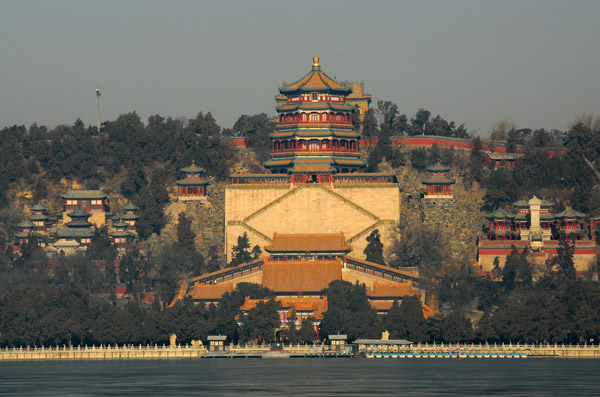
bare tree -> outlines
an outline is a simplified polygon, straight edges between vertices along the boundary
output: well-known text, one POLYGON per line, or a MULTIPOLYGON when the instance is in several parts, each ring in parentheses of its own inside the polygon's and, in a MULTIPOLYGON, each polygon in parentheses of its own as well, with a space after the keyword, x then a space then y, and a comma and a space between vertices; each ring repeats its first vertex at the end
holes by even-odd
POLYGON ((493 128, 491 134, 491 141, 492 151, 495 144, 499 141, 507 141, 510 131, 514 131, 517 128, 515 122, 504 119, 497 122, 493 128))
POLYGON ((596 114, 592 112, 593 113, 584 113, 580 116, 579 116, 571 123, 570 128, 579 123, 583 124, 583 126, 588 128, 594 133, 600 132, 600 114, 596 114))

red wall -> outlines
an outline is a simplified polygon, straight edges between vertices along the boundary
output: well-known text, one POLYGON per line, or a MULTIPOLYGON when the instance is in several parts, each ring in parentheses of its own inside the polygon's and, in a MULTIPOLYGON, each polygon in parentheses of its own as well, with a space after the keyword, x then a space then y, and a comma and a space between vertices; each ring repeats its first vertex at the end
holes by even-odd
MULTIPOLYGON (((469 150, 473 149, 473 145, 470 139, 463 139, 446 137, 432 136, 413 136, 411 137, 400 137, 391 139, 392 144, 397 145, 401 144, 413 147, 430 147, 436 144, 440 147, 453 147, 457 149, 469 150)), ((246 147, 244 138, 234 138, 225 140, 234 146, 239 147, 246 147)), ((566 153, 566 150, 561 148, 557 149, 548 149, 550 159, 556 155, 562 155, 566 153)), ((507 151, 503 141, 494 146, 493 152, 498 153, 506 153, 507 151)), ((482 146, 483 150, 491 152, 492 148, 489 144, 483 143, 482 146)), ((525 147, 521 146, 517 146, 515 152, 525 152, 525 147)), ((360 145, 367 146, 369 142, 365 139, 360 139, 360 145)), ((378 140, 374 138, 369 144, 376 145, 378 140)))

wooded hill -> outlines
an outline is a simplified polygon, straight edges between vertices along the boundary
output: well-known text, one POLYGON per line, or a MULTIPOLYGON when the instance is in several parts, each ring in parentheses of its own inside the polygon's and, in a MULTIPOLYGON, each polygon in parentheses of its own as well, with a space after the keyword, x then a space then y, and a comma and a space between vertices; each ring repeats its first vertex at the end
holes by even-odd
MULTIPOLYGON (((179 169, 193 162, 206 169, 216 190, 232 171, 262 171, 260 161, 268 157, 270 146, 268 135, 275 127, 266 115, 241 116, 232 130, 221 128, 209 113, 187 120, 152 116, 144 124, 134 111, 104 123, 99 132, 77 120, 72 126, 62 125, 50 130, 42 126, 15 126, 2 129, 0 135, 0 245, 7 248, 13 239, 17 224, 26 218, 27 208, 42 201, 53 213, 60 210, 60 193, 73 186, 89 189, 104 189, 110 196, 115 209, 130 201, 140 207, 138 230, 141 238, 159 242, 166 225, 171 223, 171 239, 154 245, 147 257, 134 252, 118 260, 120 268, 115 268, 116 254, 104 229, 97 230, 88 253, 80 257, 64 258, 49 268, 43 251, 34 244, 24 247, 21 256, 4 249, 0 254, 0 306, 7 310, 15 304, 14 299, 33 305, 38 293, 51 306, 60 301, 52 292, 75 288, 85 295, 85 305, 101 310, 92 316, 99 316, 105 309, 90 298, 95 288, 113 289, 117 282, 127 285, 137 306, 145 292, 153 292, 165 302, 170 302, 179 279, 226 266, 217 246, 199 251, 194 225, 185 214, 169 220, 164 210, 179 169), (237 149, 226 141, 233 136, 245 137, 248 149, 237 149), (105 264, 104 272, 94 265, 99 261, 105 264)), ((464 194, 481 198, 479 215, 534 195, 556 202, 558 211, 567 204, 591 216, 600 215, 600 195, 597 178, 589 164, 596 165, 600 157, 600 129, 597 123, 581 120, 565 132, 506 128, 493 131, 493 139, 506 139, 508 149, 525 144, 526 152, 513 168, 484 168, 480 138, 473 137, 474 149, 466 152, 436 147, 412 150, 391 145, 390 137, 419 133, 465 137, 466 131, 438 116, 430 121, 428 111, 421 111, 410 120, 392 104, 383 102, 367 113, 363 127, 365 136, 378 138, 377 145, 363 149, 371 171, 393 171, 415 181, 425 173, 425 168, 438 160, 452 167, 452 173, 464 194), (565 146, 566 155, 548 158, 547 147, 565 146)), ((600 322, 599 305, 594 304, 598 292, 596 284, 585 284, 569 276, 564 280, 549 278, 537 283, 527 277, 528 261, 515 254, 498 283, 473 274, 468 256, 451 255, 453 239, 433 246, 428 242, 445 240, 433 230, 422 229, 399 240, 399 247, 384 247, 386 264, 393 266, 418 265, 424 273, 436 278, 440 302, 451 313, 434 321, 466 322, 465 311, 479 310, 484 316, 473 334, 462 339, 481 338, 485 329, 485 340, 576 341, 597 335, 600 322), (440 274, 442 262, 457 264, 456 271, 440 274), (533 313, 543 317, 546 331, 534 331, 532 327, 540 321, 533 313), (518 319, 523 325, 518 332, 507 324, 518 319)), ((435 339, 435 323, 426 323, 423 339, 435 339)), ((570 276, 568 246, 560 264, 570 276)), ((2 326, 12 328, 15 317, 3 316, 8 322, 2 326)), ((330 328, 345 331, 343 322, 330 328)), ((114 295, 108 293, 107 302, 115 302, 114 295)), ((13 339, 1 343, 16 343, 18 335, 13 339)), ((356 336, 371 335, 366 330, 356 336)), ((398 331, 399 338, 409 331, 398 331)))

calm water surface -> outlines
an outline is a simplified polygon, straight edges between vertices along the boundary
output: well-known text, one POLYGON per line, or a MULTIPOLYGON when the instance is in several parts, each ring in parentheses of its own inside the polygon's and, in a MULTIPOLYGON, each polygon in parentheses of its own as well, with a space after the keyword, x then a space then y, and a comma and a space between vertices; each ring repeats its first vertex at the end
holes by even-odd
POLYGON ((192 359, 128 361, 0 362, 0 395, 103 396, 126 395, 151 396, 195 395, 273 395, 277 396, 302 395, 325 396, 394 395, 600 395, 600 360, 528 359, 192 359))

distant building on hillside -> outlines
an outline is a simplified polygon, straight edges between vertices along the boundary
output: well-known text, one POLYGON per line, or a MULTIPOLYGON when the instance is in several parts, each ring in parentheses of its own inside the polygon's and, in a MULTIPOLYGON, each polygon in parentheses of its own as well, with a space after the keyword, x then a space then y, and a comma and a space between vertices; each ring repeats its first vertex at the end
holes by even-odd
POLYGON ((524 158, 524 153, 503 153, 485 152, 484 165, 486 166, 490 166, 490 164, 493 164, 494 168, 505 166, 505 167, 512 168, 516 164, 517 160, 524 158))
POLYGON ((453 197, 451 191, 451 185, 455 184, 455 180, 450 178, 448 175, 450 168, 442 164, 438 161, 435 165, 428 167, 427 170, 431 175, 427 178, 422 180, 422 182, 426 187, 426 193, 424 197, 426 199, 452 199, 453 197))
POLYGON ((63 215, 63 219, 62 223, 66 225, 70 220, 68 213, 76 209, 81 209, 90 214, 90 222, 99 227, 103 226, 107 220, 107 213, 109 210, 109 199, 107 194, 101 190, 78 190, 70 189, 60 197, 64 200, 63 215))
POLYGON ((94 228, 107 227, 112 242, 121 255, 130 250, 138 249, 142 252, 148 252, 148 243, 140 243, 137 233, 138 207, 130 203, 123 206, 123 214, 115 217, 108 206, 109 196, 101 190, 69 190, 60 196, 64 199, 63 213, 61 217, 48 214, 45 206, 41 204, 34 205, 31 209, 32 214, 28 217, 29 221, 18 224, 19 230, 15 235, 13 251, 19 252, 25 244, 35 239, 38 245, 43 248, 50 257, 61 255, 70 255, 85 252, 92 242, 94 228))
POLYGON ((593 220, 589 231, 586 227, 586 215, 570 208, 557 214, 552 212, 553 203, 534 197, 529 200, 521 200, 514 203, 515 213, 509 212, 499 209, 486 215, 487 222, 485 237, 480 237, 478 243, 478 254, 480 266, 483 272, 491 272, 494 267, 494 259, 498 258, 500 266, 503 266, 507 255, 511 253, 513 245, 521 252, 525 249, 530 250, 530 259, 535 263, 541 266, 549 259, 556 255, 560 240, 565 239, 572 240, 574 245, 574 262, 577 273, 582 276, 591 276, 589 267, 596 262, 597 248, 593 220))
POLYGON ((184 174, 184 178, 176 181, 178 188, 178 201, 202 200, 206 198, 206 188, 210 183, 210 181, 202 176, 205 172, 205 169, 196 165, 194 160, 191 165, 181 169, 184 174))

